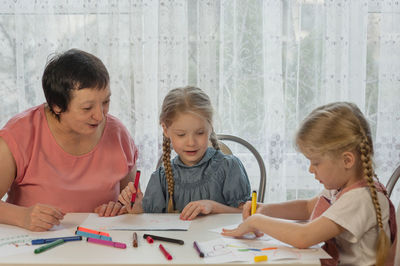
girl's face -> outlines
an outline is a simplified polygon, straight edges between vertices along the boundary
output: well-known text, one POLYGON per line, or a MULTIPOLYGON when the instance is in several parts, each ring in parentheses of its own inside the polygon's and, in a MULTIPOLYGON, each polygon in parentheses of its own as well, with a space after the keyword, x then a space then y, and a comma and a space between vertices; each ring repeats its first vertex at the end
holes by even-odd
POLYGON ((211 132, 211 127, 205 119, 193 113, 179 113, 168 128, 163 122, 162 124, 163 132, 166 137, 170 138, 171 142, 173 148, 180 158, 183 163, 188 166, 192 166, 198 163, 203 157, 208 147, 208 143, 211 132))
MULTIPOLYGON (((60 114, 60 124, 65 131, 76 135, 91 135, 96 133, 99 128, 105 121, 105 117, 109 110, 110 99, 111 93, 109 88, 99 90, 95 89, 86 88, 79 90, 73 90, 68 108, 66 111, 60 114)), ((55 109, 56 113, 58 111, 56 107, 55 109)))
POLYGON ((310 161, 309 173, 314 174, 316 180, 323 184, 326 189, 341 189, 346 187, 350 185, 357 180, 355 174, 354 176, 354 171, 351 171, 353 164, 349 165, 348 158, 342 155, 336 158, 328 155, 312 154, 314 155, 306 156, 310 161))

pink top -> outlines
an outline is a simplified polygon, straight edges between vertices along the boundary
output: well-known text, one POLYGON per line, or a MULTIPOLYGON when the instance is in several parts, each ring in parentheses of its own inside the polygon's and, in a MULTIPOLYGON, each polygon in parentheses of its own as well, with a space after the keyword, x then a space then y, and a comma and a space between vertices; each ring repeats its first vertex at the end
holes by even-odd
POLYGON ((17 168, 16 177, 8 193, 7 202, 23 206, 31 206, 37 203, 48 204, 59 208, 66 212, 93 212, 96 207, 110 201, 116 201, 120 192, 120 182, 132 169, 135 165, 137 157, 137 149, 127 130, 118 119, 110 115, 106 117, 106 123, 103 134, 98 144, 87 154, 75 156, 64 151, 56 142, 49 128, 44 111, 44 104, 26 110, 13 117, 0 131, 0 135, 6 142, 15 160, 17 168))

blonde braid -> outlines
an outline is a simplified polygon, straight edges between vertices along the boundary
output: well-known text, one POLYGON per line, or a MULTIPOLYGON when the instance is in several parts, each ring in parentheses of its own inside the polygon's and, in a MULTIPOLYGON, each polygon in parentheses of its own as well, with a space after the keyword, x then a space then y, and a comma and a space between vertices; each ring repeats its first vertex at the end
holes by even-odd
POLYGON ((213 129, 210 135, 210 138, 209 138, 213 147, 215 148, 213 149, 219 150, 220 148, 218 142, 217 136, 215 132, 214 131, 213 129))
POLYGON ((167 212, 170 213, 174 212, 173 196, 174 192, 174 180, 173 173, 171 165, 170 156, 171 158, 171 152, 170 139, 164 136, 163 141, 163 163, 168 186, 168 193, 169 197, 168 208, 167 212))
POLYGON ((370 190, 371 196, 376 212, 377 221, 379 228, 379 234, 377 246, 377 250, 376 265, 378 266, 385 265, 386 258, 388 254, 390 247, 390 241, 383 228, 382 215, 381 208, 378 199, 376 189, 373 178, 375 174, 374 173, 372 165, 371 152, 371 146, 367 138, 364 133, 360 145, 360 151, 361 159, 363 170, 364 175, 368 184, 370 190))

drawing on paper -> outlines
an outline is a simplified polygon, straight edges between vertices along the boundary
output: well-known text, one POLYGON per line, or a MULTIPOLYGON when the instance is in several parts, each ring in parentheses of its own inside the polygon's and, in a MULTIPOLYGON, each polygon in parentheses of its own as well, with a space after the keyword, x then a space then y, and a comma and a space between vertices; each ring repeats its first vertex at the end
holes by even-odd
POLYGON ((9 236, 1 238, 0 239, 0 247, 2 247, 8 245, 13 245, 16 247, 25 246, 29 246, 31 245, 31 241, 33 238, 28 235, 12 235, 14 236, 9 236))

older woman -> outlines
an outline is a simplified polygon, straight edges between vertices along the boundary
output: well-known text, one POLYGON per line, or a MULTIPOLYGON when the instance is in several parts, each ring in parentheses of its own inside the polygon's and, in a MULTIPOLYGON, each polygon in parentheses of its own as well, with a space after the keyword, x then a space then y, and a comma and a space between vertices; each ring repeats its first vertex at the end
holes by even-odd
POLYGON ((47 102, 29 109, 11 118, 0 132, 0 198, 9 193, 6 202, 0 201, 0 223, 15 225, 34 231, 42 231, 50 229, 54 225, 58 225, 66 212, 97 212, 100 216, 116 215, 125 211, 117 201, 120 189, 125 187, 128 182, 132 180, 136 170, 137 148, 127 130, 118 119, 108 114, 111 92, 109 86, 109 74, 103 63, 96 57, 83 51, 72 49, 51 59, 46 66, 42 79, 42 85, 47 102))

